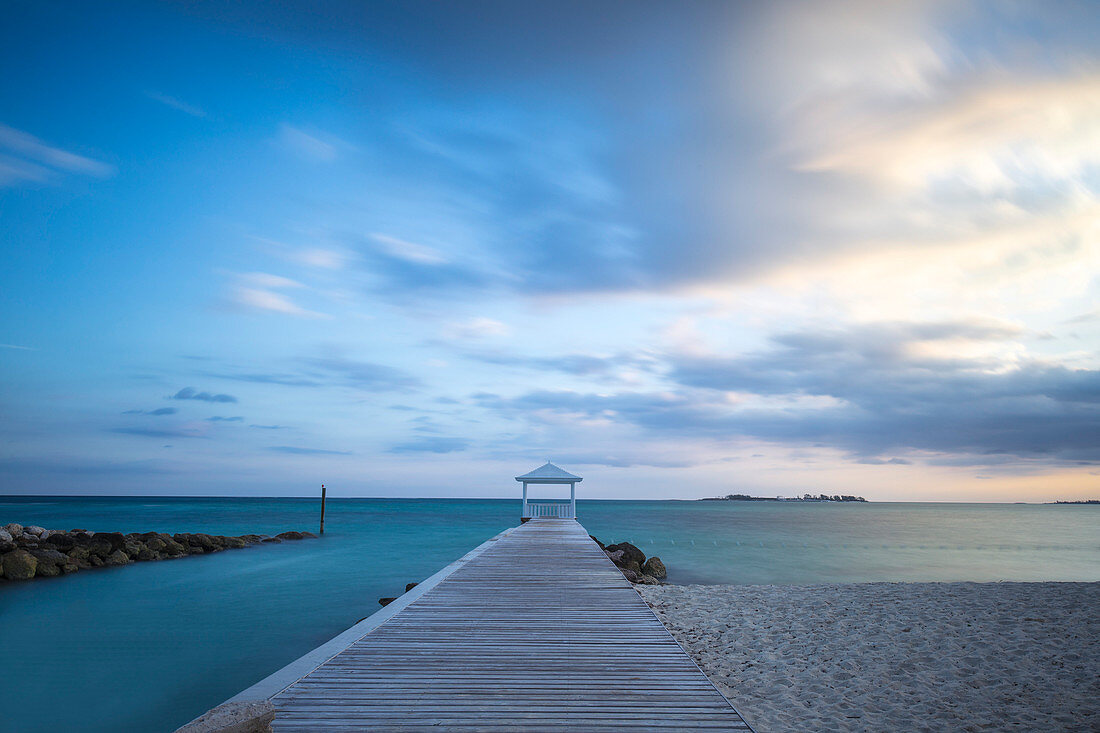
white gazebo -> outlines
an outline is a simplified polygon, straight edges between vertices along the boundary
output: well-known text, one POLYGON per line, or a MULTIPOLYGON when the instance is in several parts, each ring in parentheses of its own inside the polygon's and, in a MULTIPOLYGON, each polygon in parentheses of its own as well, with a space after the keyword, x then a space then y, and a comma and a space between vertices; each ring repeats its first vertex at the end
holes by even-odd
POLYGON ((575 485, 584 479, 564 470, 548 461, 548 462, 524 475, 516 476, 515 480, 522 483, 523 489, 522 518, 525 520, 530 518, 547 517, 570 519, 576 519, 576 508, 575 485), (527 502, 528 484, 554 484, 570 486, 570 500, 568 504, 561 502, 527 502))

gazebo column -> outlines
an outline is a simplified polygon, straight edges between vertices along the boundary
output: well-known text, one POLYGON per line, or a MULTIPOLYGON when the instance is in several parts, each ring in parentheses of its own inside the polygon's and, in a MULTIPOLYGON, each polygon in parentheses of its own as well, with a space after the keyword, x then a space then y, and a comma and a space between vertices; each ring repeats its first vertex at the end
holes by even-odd
POLYGON ((570 482, 570 498, 571 514, 571 518, 576 519, 575 492, 575 482, 570 482))
POLYGON ((522 485, 523 488, 522 493, 522 512, 521 516, 525 518, 528 516, 527 501, 527 496, 528 486, 527 482, 523 482, 522 485))

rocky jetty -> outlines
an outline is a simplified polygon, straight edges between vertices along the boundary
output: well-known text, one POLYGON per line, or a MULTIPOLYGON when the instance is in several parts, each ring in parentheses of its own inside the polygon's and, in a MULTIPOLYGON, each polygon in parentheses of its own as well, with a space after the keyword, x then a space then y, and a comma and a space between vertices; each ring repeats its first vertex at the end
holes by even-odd
POLYGON ((626 542, 606 545, 595 537, 590 535, 590 539, 597 543, 631 583, 643 585, 659 585, 667 576, 667 570, 660 558, 655 556, 648 558, 638 547, 626 542))
POLYGON ((182 533, 172 534, 153 532, 124 534, 119 532, 91 532, 83 529, 51 530, 34 525, 25 526, 13 523, 0 528, 0 580, 27 580, 38 577, 52 577, 88 568, 123 565, 138 561, 150 561, 213 553, 228 549, 239 549, 262 542, 270 543, 317 537, 313 533, 289 531, 271 537, 264 535, 223 536, 198 533, 182 533))

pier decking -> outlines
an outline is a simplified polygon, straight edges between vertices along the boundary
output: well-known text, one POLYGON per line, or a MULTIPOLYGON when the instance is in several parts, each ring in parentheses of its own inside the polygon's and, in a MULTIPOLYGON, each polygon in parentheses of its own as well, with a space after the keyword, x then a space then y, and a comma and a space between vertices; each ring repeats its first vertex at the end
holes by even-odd
POLYGON ((380 729, 394 730, 529 731, 751 730, 681 648, 577 521, 565 519, 535 519, 495 538, 425 583, 429 586, 364 635, 352 629, 323 648, 237 698, 270 697, 277 710, 274 729, 281 732, 380 729))

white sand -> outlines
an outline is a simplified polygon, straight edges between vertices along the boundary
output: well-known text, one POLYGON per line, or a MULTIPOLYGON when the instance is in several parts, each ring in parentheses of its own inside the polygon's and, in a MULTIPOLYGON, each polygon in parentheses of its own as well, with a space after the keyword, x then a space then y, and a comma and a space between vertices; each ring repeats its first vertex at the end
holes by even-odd
POLYGON ((811 586, 638 586, 639 591, 686 649, 759 733, 838 731, 1100 731, 1100 583, 873 583, 811 586))

